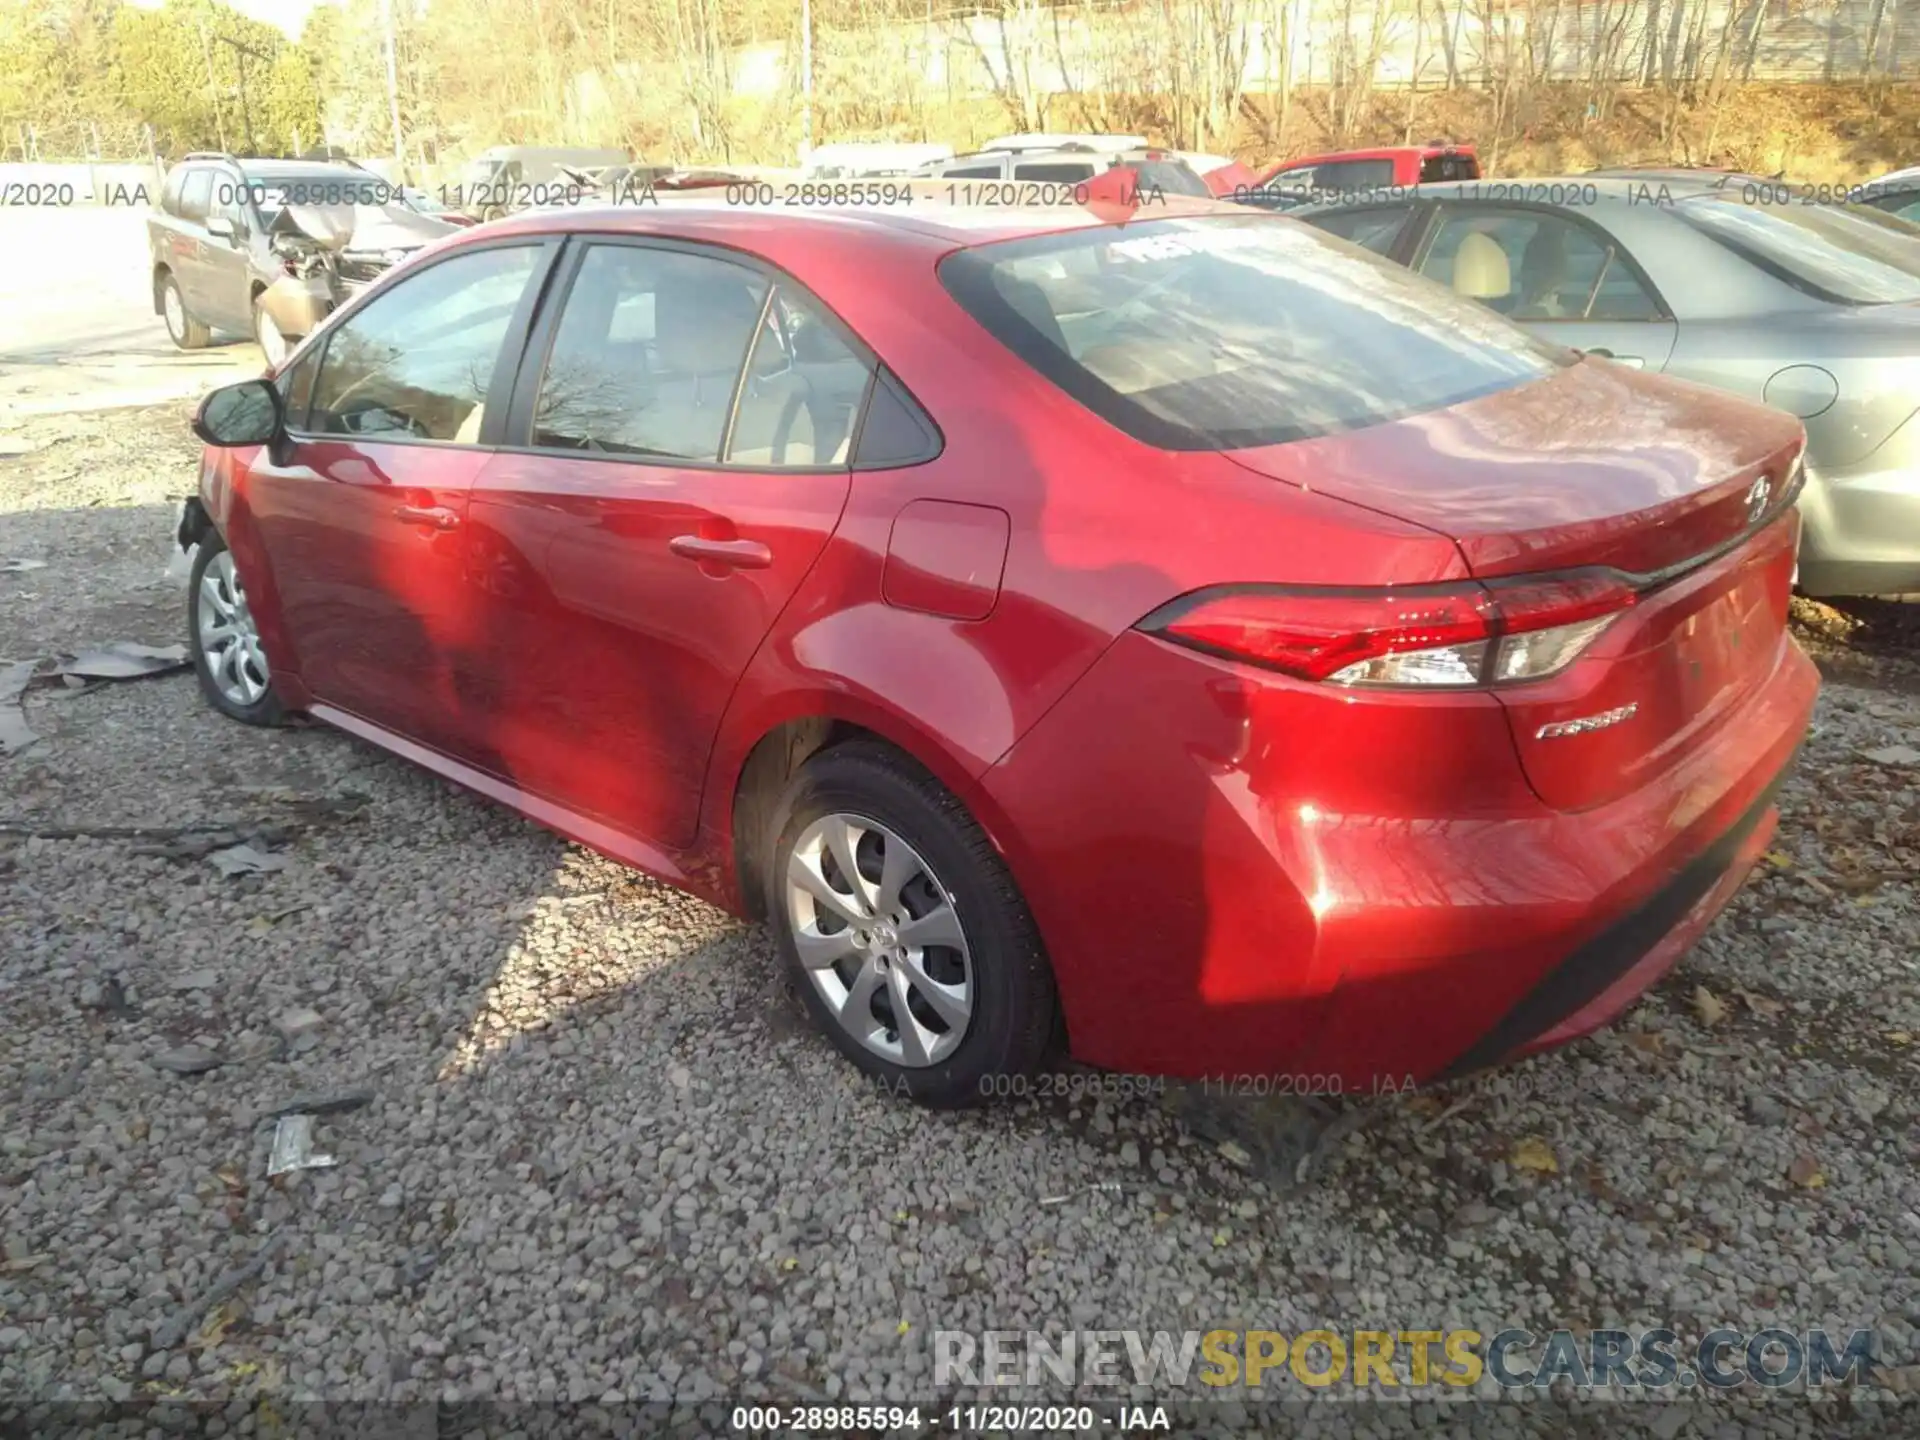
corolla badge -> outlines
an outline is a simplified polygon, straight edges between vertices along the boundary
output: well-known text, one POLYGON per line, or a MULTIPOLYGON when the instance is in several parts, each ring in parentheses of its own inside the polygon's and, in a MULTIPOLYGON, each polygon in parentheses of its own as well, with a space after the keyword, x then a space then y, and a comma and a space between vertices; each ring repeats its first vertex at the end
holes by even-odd
POLYGON ((1571 720, 1551 723, 1540 727, 1535 735, 1537 739, 1559 738, 1587 733, 1610 727, 1628 719, 1637 713, 1637 702, 1596 714, 1571 720))
POLYGON ((1769 479, 1763 475, 1753 482, 1746 494, 1746 500, 1749 523, 1757 522, 1766 512, 1771 497, 1772 487, 1769 479))

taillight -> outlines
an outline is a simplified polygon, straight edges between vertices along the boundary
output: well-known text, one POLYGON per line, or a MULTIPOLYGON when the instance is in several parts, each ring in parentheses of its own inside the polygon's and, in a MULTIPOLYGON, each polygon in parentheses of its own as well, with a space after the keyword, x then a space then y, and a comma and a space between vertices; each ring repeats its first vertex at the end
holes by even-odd
POLYGON ((1609 570, 1586 570, 1555 576, 1372 590, 1260 586, 1228 587, 1195 592, 1146 617, 1140 628, 1175 643, 1311 680, 1343 685, 1416 687, 1502 685, 1544 678, 1569 666, 1638 596, 1628 579, 1609 570))

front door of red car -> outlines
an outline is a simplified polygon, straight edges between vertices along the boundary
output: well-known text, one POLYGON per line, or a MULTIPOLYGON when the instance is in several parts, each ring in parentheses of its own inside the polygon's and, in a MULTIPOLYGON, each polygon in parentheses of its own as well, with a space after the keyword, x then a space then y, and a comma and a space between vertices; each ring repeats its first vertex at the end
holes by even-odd
POLYGON ((335 707, 461 759, 473 754, 475 721, 454 681, 480 621, 467 580, 465 521, 470 490, 495 452, 481 445, 502 423, 513 368, 500 355, 516 353, 531 311, 536 279, 558 247, 526 242, 455 252, 392 286, 330 332, 318 357, 305 357, 291 378, 287 441, 251 464, 246 493, 249 522, 270 566, 281 634, 290 653, 272 659, 296 672, 319 704, 335 707))
POLYGON ((515 445, 477 476, 468 518, 473 588, 487 597, 487 662, 461 682, 493 716, 493 768, 518 787, 670 850, 694 840, 706 763, 736 680, 829 539, 848 496, 850 437, 873 367, 859 346, 789 281, 700 247, 607 240, 573 244, 552 304, 536 326, 518 385, 508 426, 515 445))

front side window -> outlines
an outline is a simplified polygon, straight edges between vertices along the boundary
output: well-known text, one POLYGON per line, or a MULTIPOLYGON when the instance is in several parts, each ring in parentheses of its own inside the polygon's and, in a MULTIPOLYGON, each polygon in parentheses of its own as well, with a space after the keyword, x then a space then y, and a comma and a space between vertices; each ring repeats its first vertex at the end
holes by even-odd
POLYGON ((718 462, 748 349, 762 321, 769 285, 756 271, 726 261, 669 250, 605 244, 588 248, 564 303, 540 389, 532 441, 538 446, 601 454, 718 462))
POLYGON ((1022 360, 1118 428, 1148 444, 1179 450, 1257 447, 1376 424, 1526 383, 1569 363, 1570 353, 1542 344, 1483 307, 1459 301, 1410 272, 1343 246, 1309 227, 1255 214, 1135 222, 978 246, 947 257, 938 272, 949 292, 1022 360))
POLYGON ((329 337, 314 385, 308 426, 312 432, 374 439, 411 439, 477 445, 494 369, 523 293, 539 262, 539 245, 493 248, 452 256, 402 280, 345 321, 329 337))
POLYGON ((1662 308, 1645 288, 1610 237, 1566 217, 1538 211, 1466 210, 1447 211, 1419 266, 1421 273, 1511 318, 1524 321, 1641 321, 1662 318, 1662 308))
POLYGON ((208 216, 212 200, 214 172, 210 168, 198 167, 188 172, 183 183, 179 203, 179 214, 187 220, 204 221, 208 216))
POLYGON ((1771 205, 1746 203, 1738 196, 1718 194, 1688 200, 1675 207, 1675 213, 1751 263, 1804 292, 1835 303, 1871 305, 1920 300, 1920 236, 1904 221, 1864 205, 1771 205))

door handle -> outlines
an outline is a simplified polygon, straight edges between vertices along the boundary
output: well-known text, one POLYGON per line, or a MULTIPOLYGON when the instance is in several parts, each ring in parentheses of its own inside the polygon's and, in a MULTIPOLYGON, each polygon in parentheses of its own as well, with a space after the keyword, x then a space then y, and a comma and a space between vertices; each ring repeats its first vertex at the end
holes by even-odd
POLYGON ((1585 354, 1608 359, 1618 364, 1632 368, 1644 368, 1644 357, 1618 355, 1604 347, 1594 347, 1584 351, 1585 354))
POLYGON ((771 564, 772 552, 767 546, 757 541, 741 539, 722 540, 682 534, 669 541, 669 548, 676 555, 703 563, 735 568, 765 568, 771 564))
POLYGON ((402 505, 394 507, 394 518, 404 523, 426 525, 441 531, 449 531, 459 526, 460 518, 456 512, 449 508, 441 506, 423 506, 402 505))

